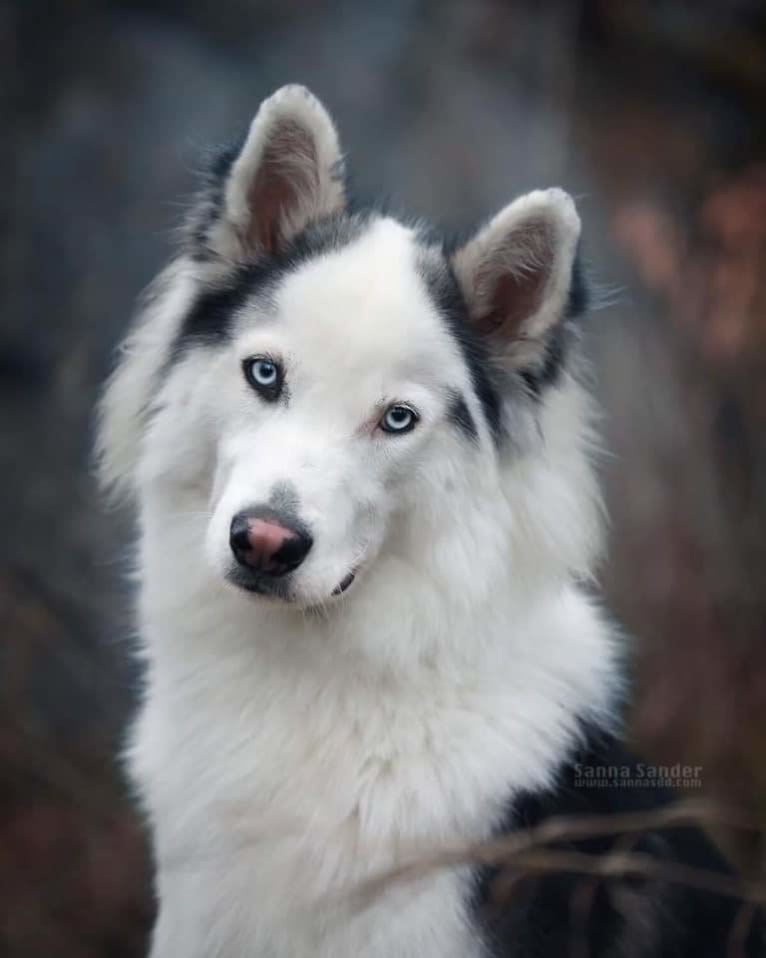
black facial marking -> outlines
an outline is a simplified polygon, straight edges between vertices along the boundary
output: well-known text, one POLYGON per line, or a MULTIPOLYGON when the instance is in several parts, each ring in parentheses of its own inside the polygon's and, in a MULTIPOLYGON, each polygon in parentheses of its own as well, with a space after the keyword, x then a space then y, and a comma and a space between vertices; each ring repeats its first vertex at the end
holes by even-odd
POLYGON ((222 285, 210 288, 199 295, 186 315, 177 339, 177 346, 183 346, 193 342, 204 343, 215 343, 226 339, 229 334, 232 317, 241 306, 269 281, 278 278, 273 270, 265 270, 261 265, 252 267, 241 267, 231 274, 222 285))
POLYGON ((457 344, 468 369, 474 391, 481 405, 485 418, 496 443, 503 437, 500 393, 494 384, 490 357, 487 350, 470 325, 466 305, 454 274, 446 262, 435 265, 424 258, 421 263, 421 273, 431 296, 449 331, 457 344))
POLYGON ((272 488, 269 500, 269 506, 278 511, 292 515, 298 515, 300 501, 297 489, 290 481, 284 481, 275 484, 272 488))
POLYGON ((196 343, 212 345, 224 342, 230 337, 233 320, 237 310, 258 294, 268 296, 287 275, 311 259, 326 253, 340 250, 358 238, 371 222, 372 214, 337 215, 318 220, 301 233, 279 254, 263 257, 251 263, 233 268, 227 278, 199 295, 184 319, 173 349, 174 358, 182 354, 185 348, 196 343))
POLYGON ((448 410, 448 419, 462 431, 470 440, 474 442, 478 440, 478 431, 475 420, 471 413, 463 396, 455 392, 448 410))

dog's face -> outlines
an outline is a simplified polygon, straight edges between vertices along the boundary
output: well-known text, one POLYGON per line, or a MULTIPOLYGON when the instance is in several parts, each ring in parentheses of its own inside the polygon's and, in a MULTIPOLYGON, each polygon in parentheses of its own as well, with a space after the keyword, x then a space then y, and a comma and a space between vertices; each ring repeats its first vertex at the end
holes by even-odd
POLYGON ((388 530, 389 520, 415 506, 423 484, 418 474, 425 460, 441 473, 452 458, 465 452, 465 425, 460 416, 480 418, 466 367, 430 297, 419 260, 421 252, 410 230, 389 219, 376 219, 358 226, 358 234, 340 247, 321 253, 245 297, 234 319, 230 339, 221 349, 205 387, 208 413, 218 424, 206 551, 221 575, 245 589, 307 603, 324 602, 354 586, 354 580, 375 557, 388 530))
POLYGON ((106 396, 101 445, 112 481, 130 471, 144 490, 159 486, 205 526, 199 555, 227 585, 303 607, 325 605, 350 592, 386 547, 402 550, 424 522, 458 523, 477 476, 495 471, 506 454, 513 418, 532 417, 557 375, 567 321, 581 304, 574 261, 580 224, 569 196, 557 190, 529 194, 504 209, 469 242, 453 251, 420 230, 383 215, 347 211, 338 138, 326 112, 306 90, 289 86, 262 104, 243 147, 223 164, 208 199, 195 210, 188 249, 171 270, 162 293, 148 309, 106 396))

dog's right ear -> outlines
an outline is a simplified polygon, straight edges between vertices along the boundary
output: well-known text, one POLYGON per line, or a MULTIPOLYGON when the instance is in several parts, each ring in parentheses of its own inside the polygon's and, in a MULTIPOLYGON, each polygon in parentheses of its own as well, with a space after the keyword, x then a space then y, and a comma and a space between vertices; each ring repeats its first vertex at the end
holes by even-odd
POLYGON ((580 222, 573 200, 562 190, 556 188, 529 193, 509 204, 452 256, 452 265, 464 296, 473 328, 487 343, 501 363, 513 370, 531 370, 544 364, 554 330, 567 318, 584 307, 584 293, 577 287, 578 275, 576 267, 580 222))
POLYGON ((196 230, 197 251, 228 262, 239 263, 278 253, 313 220, 340 211, 345 203, 343 159, 335 126, 322 104, 304 86, 290 85, 282 88, 261 104, 242 147, 225 173, 219 188, 219 202, 205 228, 196 230))

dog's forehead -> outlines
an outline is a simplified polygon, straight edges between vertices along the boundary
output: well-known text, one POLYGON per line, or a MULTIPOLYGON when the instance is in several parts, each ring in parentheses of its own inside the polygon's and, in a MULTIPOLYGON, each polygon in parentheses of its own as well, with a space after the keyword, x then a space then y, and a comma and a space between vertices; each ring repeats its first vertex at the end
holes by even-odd
POLYGON ((419 243, 415 231, 390 218, 378 218, 347 245, 308 260, 284 279, 274 297, 276 320, 300 346, 302 352, 319 357, 331 352, 369 364, 404 362, 444 362, 454 355, 454 344, 424 281, 422 265, 423 248, 419 243))

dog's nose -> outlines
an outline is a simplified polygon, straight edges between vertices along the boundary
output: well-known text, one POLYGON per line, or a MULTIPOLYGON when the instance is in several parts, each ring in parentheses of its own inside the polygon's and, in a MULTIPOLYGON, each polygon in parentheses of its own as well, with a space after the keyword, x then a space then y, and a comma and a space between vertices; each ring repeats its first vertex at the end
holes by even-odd
POLYGON ((305 530, 276 517, 266 517, 252 513, 243 512, 236 515, 232 521, 230 531, 230 547, 239 564, 253 570, 275 576, 283 575, 295 569, 302 563, 312 546, 313 540, 305 530))

